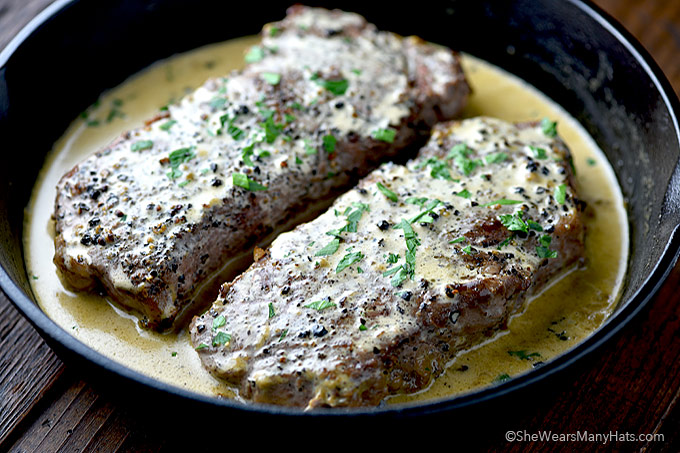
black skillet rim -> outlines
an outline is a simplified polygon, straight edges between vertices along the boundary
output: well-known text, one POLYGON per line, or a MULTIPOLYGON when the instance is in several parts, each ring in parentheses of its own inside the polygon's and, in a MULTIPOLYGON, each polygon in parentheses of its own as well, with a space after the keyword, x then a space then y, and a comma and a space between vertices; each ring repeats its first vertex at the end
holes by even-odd
MULTIPOLYGON (((106 357, 92 349, 72 336, 48 317, 12 280, 5 269, 0 265, 0 287, 14 305, 50 345, 57 345, 109 374, 125 380, 192 403, 197 403, 217 409, 242 411, 247 413, 296 416, 319 416, 334 417, 368 415, 401 415, 430 414, 464 408, 497 399, 544 380, 563 371, 592 353, 615 336, 648 305, 674 266, 680 255, 680 224, 673 232, 656 265, 648 277, 618 312, 614 313, 602 327, 581 343, 542 366, 496 386, 485 388, 449 399, 445 398, 426 403, 413 403, 373 408, 349 409, 319 409, 307 412, 298 409, 258 404, 246 404, 226 399, 219 399, 185 390, 144 375, 106 357)), ((680 143, 680 127, 677 122, 680 103, 670 83, 653 59, 640 43, 614 19, 598 7, 585 0, 567 0, 598 23, 624 45, 654 84, 670 113, 676 135, 680 143)), ((4 66, 12 55, 31 34, 70 4, 79 0, 57 0, 30 21, 0 53, 0 68, 4 66)))

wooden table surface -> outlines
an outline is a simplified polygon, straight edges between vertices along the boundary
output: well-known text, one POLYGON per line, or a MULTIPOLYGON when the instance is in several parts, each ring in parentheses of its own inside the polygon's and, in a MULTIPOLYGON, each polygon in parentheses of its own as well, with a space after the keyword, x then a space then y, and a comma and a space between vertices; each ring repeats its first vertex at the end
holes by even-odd
MULTIPOLYGON (((647 311, 631 324, 570 382, 539 402, 528 402, 529 409, 515 416, 513 408, 507 408, 507 424, 476 440, 483 449, 497 451, 680 451, 680 271, 678 264, 647 311), (663 440, 616 442, 612 443, 506 442, 504 432, 508 429, 534 434, 542 430, 563 434, 582 432, 608 433, 663 434, 663 440)), ((148 425, 134 407, 118 404, 114 397, 97 390, 73 368, 62 363, 6 298, 0 293, 0 451, 44 452, 57 451, 168 451, 177 445, 174 434, 155 425, 148 425)), ((676 91, 680 93, 680 0, 596 0, 598 4, 618 20, 641 41, 664 71, 676 91)), ((0 49, 26 24, 52 0, 0 0, 0 49)), ((233 439, 239 434, 240 426, 221 426, 218 421, 206 421, 213 429, 198 428, 197 417, 187 417, 187 433, 194 435, 201 433, 205 450, 234 448, 233 439)), ((434 429, 430 434, 412 433, 419 445, 430 446, 433 439, 445 439, 450 446, 459 444, 461 439, 446 439, 446 433, 434 429)), ((327 445, 309 445, 297 439, 298 448, 327 448, 327 445)), ((306 427, 300 426, 300 439, 304 439, 306 427)), ((258 431, 266 436, 267 427, 261 426, 258 431)), ((280 439, 282 449, 291 439, 280 439)), ((347 445, 361 447, 358 440, 347 445)), ((366 435, 375 435, 367 426, 366 435)), ((188 414, 173 414, 184 418, 188 414)))

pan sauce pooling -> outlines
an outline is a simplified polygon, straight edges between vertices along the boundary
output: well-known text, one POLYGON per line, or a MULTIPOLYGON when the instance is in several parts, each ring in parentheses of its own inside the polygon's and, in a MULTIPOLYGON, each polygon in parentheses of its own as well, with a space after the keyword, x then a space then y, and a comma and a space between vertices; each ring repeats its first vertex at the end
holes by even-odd
MULTIPOLYGON (((465 56, 463 62, 474 91, 464 116, 488 115, 509 121, 533 120, 548 117, 558 121, 559 131, 574 155, 580 194, 590 207, 587 213, 587 268, 574 269, 530 304, 525 313, 511 320, 508 330, 486 344, 458 356, 448 371, 427 390, 417 395, 395 397, 391 401, 406 401, 436 397, 469 390, 527 370, 537 363, 559 354, 582 340, 600 326, 615 305, 626 262, 628 237, 622 198, 613 178, 611 170, 600 152, 581 128, 557 106, 519 80, 481 61, 465 56)), ((181 96, 186 87, 195 87, 211 76, 218 76, 241 64, 243 51, 257 39, 246 38, 204 48, 156 65, 103 96, 97 106, 89 110, 87 119, 78 119, 56 145, 37 185, 29 208, 25 233, 28 271, 33 275, 33 289, 43 309, 65 329, 103 354, 157 379, 199 392, 229 394, 229 390, 205 371, 190 345, 185 330, 176 335, 161 335, 138 329, 135 319, 95 296, 69 293, 61 286, 52 263, 53 249, 52 226, 49 219, 53 205, 55 184, 62 174, 93 150, 103 147, 121 131, 141 123, 172 97, 181 96)))

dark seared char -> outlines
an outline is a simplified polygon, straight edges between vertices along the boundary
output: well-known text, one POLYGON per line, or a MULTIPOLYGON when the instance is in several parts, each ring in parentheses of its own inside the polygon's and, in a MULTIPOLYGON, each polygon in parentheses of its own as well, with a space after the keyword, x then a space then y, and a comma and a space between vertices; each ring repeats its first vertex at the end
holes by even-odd
POLYGON ((301 407, 377 405, 390 395, 421 390, 443 371, 454 355, 505 328, 510 316, 522 310, 528 298, 540 291, 550 279, 580 260, 584 252, 584 227, 581 220, 582 204, 576 197, 569 152, 550 123, 511 124, 491 118, 477 118, 437 125, 428 144, 406 165, 385 164, 363 179, 357 187, 338 198, 330 210, 316 219, 278 237, 247 271, 223 287, 211 310, 195 318, 191 328, 192 342, 207 370, 232 384, 243 400, 301 407))
POLYGON ((469 91, 456 53, 413 37, 405 38, 378 30, 357 14, 294 6, 283 21, 264 26, 261 43, 249 51, 246 69, 210 81, 138 129, 128 132, 72 169, 59 182, 54 216, 56 220, 55 261, 63 281, 75 290, 103 289, 116 303, 142 313, 145 326, 156 329, 167 328, 196 294, 198 288, 228 260, 262 238, 307 205, 356 183, 359 178, 425 135, 436 121, 451 119, 462 109, 469 91))

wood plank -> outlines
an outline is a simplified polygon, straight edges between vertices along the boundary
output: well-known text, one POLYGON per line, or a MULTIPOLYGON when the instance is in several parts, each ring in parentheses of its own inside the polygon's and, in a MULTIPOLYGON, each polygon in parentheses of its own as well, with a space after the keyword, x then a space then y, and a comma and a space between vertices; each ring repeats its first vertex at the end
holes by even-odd
POLYGON ((0 446, 10 434, 14 427, 21 423, 24 418, 41 400, 59 378, 64 368, 61 362, 30 325, 10 304, 3 295, 0 295, 0 396, 0 446))

